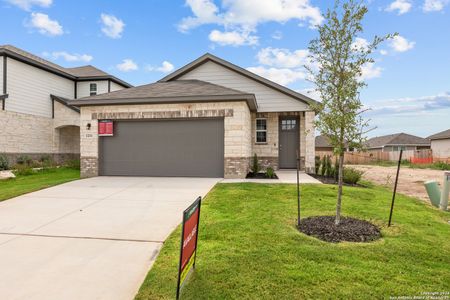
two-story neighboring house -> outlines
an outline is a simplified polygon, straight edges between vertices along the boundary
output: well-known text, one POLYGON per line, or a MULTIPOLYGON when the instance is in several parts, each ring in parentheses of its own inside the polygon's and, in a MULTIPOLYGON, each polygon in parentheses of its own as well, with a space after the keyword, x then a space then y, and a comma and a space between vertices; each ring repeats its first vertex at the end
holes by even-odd
POLYGON ((0 46, 0 154, 6 155, 13 164, 19 155, 26 155, 34 159, 38 159, 44 155, 50 155, 57 161, 68 159, 79 158, 80 150, 80 118, 79 109, 67 104, 67 99, 75 99, 119 90, 130 87, 131 85, 90 65, 73 68, 65 68, 13 46, 0 46))

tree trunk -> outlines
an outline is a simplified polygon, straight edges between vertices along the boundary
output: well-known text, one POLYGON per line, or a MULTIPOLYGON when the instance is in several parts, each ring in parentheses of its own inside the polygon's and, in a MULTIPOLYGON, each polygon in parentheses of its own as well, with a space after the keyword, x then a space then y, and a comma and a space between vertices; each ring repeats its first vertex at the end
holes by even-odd
POLYGON ((344 154, 344 152, 339 155, 339 166, 338 185, 338 195, 336 209, 336 213, 335 224, 338 225, 340 224, 341 207, 342 197, 343 176, 344 154))

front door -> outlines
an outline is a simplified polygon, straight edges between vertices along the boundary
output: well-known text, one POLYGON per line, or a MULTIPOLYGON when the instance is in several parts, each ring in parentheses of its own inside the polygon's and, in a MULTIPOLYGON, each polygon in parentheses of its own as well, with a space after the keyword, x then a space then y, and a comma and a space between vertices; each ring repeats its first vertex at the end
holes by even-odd
POLYGON ((299 150, 299 124, 298 117, 280 117, 279 122, 279 168, 296 168, 297 164, 297 150, 299 150))

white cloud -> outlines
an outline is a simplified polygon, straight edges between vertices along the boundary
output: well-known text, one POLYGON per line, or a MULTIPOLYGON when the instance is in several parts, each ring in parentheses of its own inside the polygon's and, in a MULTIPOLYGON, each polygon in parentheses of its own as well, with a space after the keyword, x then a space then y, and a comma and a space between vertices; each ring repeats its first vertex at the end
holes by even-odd
POLYGON ((411 49, 415 46, 415 42, 408 41, 407 39, 399 35, 391 39, 389 44, 392 49, 397 52, 403 52, 407 51, 411 49))
POLYGON ((450 108, 450 92, 446 92, 441 94, 430 96, 411 98, 412 97, 406 98, 394 99, 379 101, 371 107, 371 111, 368 112, 368 114, 377 115, 394 115, 433 111, 450 108))
MULTIPOLYGON (((308 22, 311 28, 323 22, 323 18, 318 7, 312 6, 308 0, 248 0, 244 1, 238 0, 222 0, 221 5, 221 9, 211 0, 186 0, 186 5, 190 7, 193 15, 182 19, 177 28, 184 33, 192 29, 205 24, 215 24, 221 26, 225 29, 225 33, 230 32, 246 33, 249 37, 251 33, 255 33, 258 25, 265 22, 273 22, 284 23, 290 20, 298 20, 300 25, 304 22, 308 22)), ((247 42, 247 45, 252 44, 247 42)))
POLYGON ((221 23, 221 19, 217 14, 219 10, 215 4, 210 0, 186 0, 186 5, 190 7, 192 12, 194 16, 183 18, 179 25, 178 24, 178 29, 183 32, 186 32, 193 28, 197 27, 204 24, 221 23))
POLYGON ((377 78, 381 76, 382 68, 377 66, 376 67, 374 63, 368 63, 364 65, 363 65, 361 69, 361 74, 362 72, 361 79, 364 80, 370 79, 374 78, 377 78))
POLYGON ((93 58, 93 56, 87 54, 69 53, 65 51, 54 51, 56 52, 48 53, 44 53, 44 56, 49 56, 55 60, 57 60, 61 58, 68 62, 90 62, 93 58))
POLYGON ((34 6, 44 7, 48 7, 51 6, 52 2, 52 0, 8 0, 6 1, 24 10, 29 11, 34 6))
POLYGON ((209 40, 223 46, 228 45, 236 46, 249 45, 254 45, 258 44, 258 37, 252 35, 248 32, 242 32, 234 31, 222 32, 218 30, 213 30, 209 35, 209 40))
POLYGON ((425 0, 423 7, 422 7, 424 12, 429 12, 440 11, 450 2, 447 0, 425 0))
POLYGON ((294 70, 286 68, 266 68, 262 66, 256 67, 250 67, 246 69, 249 71, 255 73, 263 77, 282 85, 287 85, 291 83, 295 82, 299 80, 305 79, 306 75, 304 72, 298 70, 294 70))
POLYGON ((131 59, 124 59, 122 62, 122 63, 116 65, 117 69, 123 72, 126 72, 138 70, 138 65, 131 59))
POLYGON ((383 55, 387 55, 388 53, 389 52, 383 49, 381 51, 380 49, 380 54, 383 55))
POLYGON ((351 48, 356 51, 360 50, 363 51, 367 50, 368 49, 370 44, 369 43, 366 39, 357 37, 353 43, 352 42, 351 48))
POLYGON ((164 73, 168 73, 174 70, 174 65, 168 61, 163 61, 161 65, 161 66, 158 67, 148 66, 145 68, 149 71, 158 71, 164 73))
POLYGON ((102 12, 101 17, 101 21, 103 25, 101 29, 104 34, 109 37, 115 39, 121 38, 123 30, 124 30, 125 24, 121 19, 119 19, 113 15, 103 14, 102 12))
POLYGON ((260 64, 280 68, 296 68, 303 67, 304 65, 309 63, 308 54, 309 56, 309 51, 304 49, 296 50, 292 52, 289 49, 275 48, 268 47, 260 50, 257 55, 257 58, 260 64))
POLYGON ((393 12, 393 11, 397 11, 398 15, 401 15, 406 13, 410 11, 412 7, 412 4, 410 0, 397 0, 393 2, 386 8, 386 11, 393 12))
POLYGON ((48 15, 41 13, 33 13, 35 12, 31 13, 31 18, 28 24, 29 27, 37 29, 39 33, 50 36, 56 36, 61 35, 64 33, 63 28, 59 23, 58 21, 50 19, 48 15))
POLYGON ((301 90, 298 92, 309 97, 317 101, 321 101, 321 97, 320 92, 313 88, 308 88, 301 90))

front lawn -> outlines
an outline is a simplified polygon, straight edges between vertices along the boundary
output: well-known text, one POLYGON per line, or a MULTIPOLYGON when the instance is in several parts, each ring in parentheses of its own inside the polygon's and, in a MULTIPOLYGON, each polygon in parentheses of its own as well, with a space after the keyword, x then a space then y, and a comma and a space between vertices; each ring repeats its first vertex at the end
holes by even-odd
MULTIPOLYGON (((382 239, 372 243, 350 243, 330 244, 299 233, 295 228, 296 210, 296 185, 268 185, 244 183, 240 184, 219 184, 209 194, 202 205, 197 268, 183 291, 182 298, 187 299, 380 299, 391 296, 420 295, 424 292, 450 292, 450 213, 439 211, 413 198, 398 195, 393 219, 394 227, 386 228, 391 196, 391 192, 379 187, 362 188, 344 187, 343 208, 344 215, 369 220, 382 228, 382 239)), ((178 228, 165 243, 159 256, 140 289, 136 299, 175 299, 180 242, 180 228, 178 228)), ((329 185, 302 185, 302 199, 304 216, 334 214, 337 187, 329 185)))
POLYGON ((77 179, 80 177, 80 171, 72 168, 57 168, 53 169, 48 169, 37 172, 31 175, 23 176, 25 175, 18 175, 15 179, 0 180, 0 201, 1 201, 27 193, 35 191, 56 185, 77 179))

